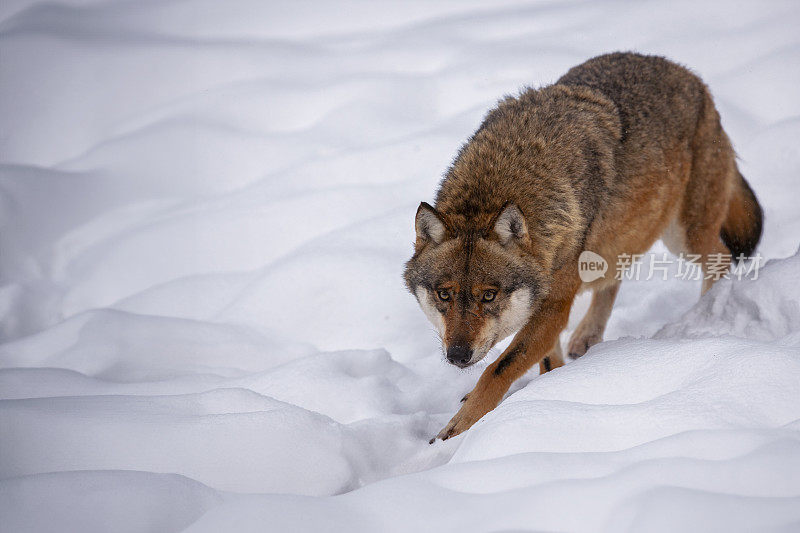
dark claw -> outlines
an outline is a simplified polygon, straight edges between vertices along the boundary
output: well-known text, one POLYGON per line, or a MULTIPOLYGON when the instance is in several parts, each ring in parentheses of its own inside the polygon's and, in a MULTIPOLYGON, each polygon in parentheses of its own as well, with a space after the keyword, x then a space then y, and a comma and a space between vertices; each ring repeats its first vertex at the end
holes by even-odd
POLYGON ((464 403, 468 398, 469 397, 469 393, 465 395, 460 401, 460 403, 464 403))
POLYGON ((579 358, 580 356, 579 354, 572 352, 571 352, 568 354, 570 358, 574 360, 575 359, 579 358))
POLYGON ((434 438, 430 439, 429 444, 431 445, 435 442, 436 438, 435 436, 434 438))

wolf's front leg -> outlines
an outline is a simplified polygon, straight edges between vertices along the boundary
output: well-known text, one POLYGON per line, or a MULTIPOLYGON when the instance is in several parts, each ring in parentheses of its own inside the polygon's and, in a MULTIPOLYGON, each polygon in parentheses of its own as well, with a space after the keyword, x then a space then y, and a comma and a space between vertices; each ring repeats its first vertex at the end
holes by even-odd
POLYGON ((558 340, 558 336, 567 323, 570 309, 575 293, 568 299, 544 302, 539 310, 517 334, 510 345, 497 360, 486 368, 475 387, 465 398, 460 410, 431 442, 438 438, 444 440, 457 435, 468 429, 484 415, 496 407, 500 402, 512 383, 546 355, 558 340))

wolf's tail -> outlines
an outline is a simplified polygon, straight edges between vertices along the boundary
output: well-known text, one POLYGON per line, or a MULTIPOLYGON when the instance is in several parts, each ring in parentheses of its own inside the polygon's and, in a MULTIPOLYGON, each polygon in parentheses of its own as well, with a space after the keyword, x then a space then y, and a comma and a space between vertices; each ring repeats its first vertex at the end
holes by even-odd
POLYGON ((763 214, 762 209, 753 191, 742 175, 737 171, 738 179, 729 202, 727 215, 720 232, 720 237, 735 259, 740 256, 751 257, 761 237, 763 224, 763 214))

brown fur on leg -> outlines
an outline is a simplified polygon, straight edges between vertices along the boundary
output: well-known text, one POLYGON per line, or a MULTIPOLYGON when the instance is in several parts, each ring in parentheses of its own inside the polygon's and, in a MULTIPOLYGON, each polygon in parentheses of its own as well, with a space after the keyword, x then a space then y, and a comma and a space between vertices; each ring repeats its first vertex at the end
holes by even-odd
POLYGON ((571 337, 568 346, 568 354, 570 358, 575 359, 585 354, 590 347, 602 341, 606 325, 611 313, 621 282, 616 280, 594 290, 590 307, 571 337))
POLYGON ((554 346, 546 356, 539 362, 540 370, 540 375, 560 367, 564 365, 563 355, 560 343, 561 342, 557 339, 554 346))
POLYGON ((486 368, 475 387, 468 395, 461 408, 436 437, 443 440, 459 434, 468 429, 485 414, 495 408, 500 402, 512 383, 543 358, 547 353, 541 346, 553 346, 558 340, 558 336, 567 323, 570 308, 579 284, 575 281, 570 292, 563 299, 546 301, 528 323, 514 338, 509 346, 497 360, 486 368))
POLYGON ((703 89, 703 103, 692 143, 692 163, 690 179, 685 190, 680 222, 685 229, 686 246, 691 253, 700 254, 704 275, 701 294, 707 292, 716 280, 728 271, 733 253, 752 252, 760 237, 762 214, 755 196, 737 169, 734 151, 728 138, 721 126, 719 116, 708 91, 703 89), (720 237, 726 238, 729 246, 724 245, 720 237))

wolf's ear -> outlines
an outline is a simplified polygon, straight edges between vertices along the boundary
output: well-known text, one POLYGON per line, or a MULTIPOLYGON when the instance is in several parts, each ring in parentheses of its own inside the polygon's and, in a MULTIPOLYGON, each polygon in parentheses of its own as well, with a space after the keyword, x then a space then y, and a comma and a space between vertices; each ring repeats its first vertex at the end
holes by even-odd
POLYGON ((415 225, 418 246, 429 240, 437 244, 441 243, 444 239, 446 229, 436 210, 426 202, 422 202, 419 206, 416 214, 415 225))
POLYGON ((513 204, 507 204, 503 209, 497 218, 494 226, 494 230, 498 236, 501 244, 504 246, 513 241, 520 242, 528 240, 528 229, 523 215, 519 208, 513 204))

